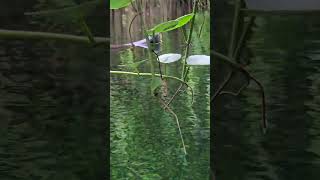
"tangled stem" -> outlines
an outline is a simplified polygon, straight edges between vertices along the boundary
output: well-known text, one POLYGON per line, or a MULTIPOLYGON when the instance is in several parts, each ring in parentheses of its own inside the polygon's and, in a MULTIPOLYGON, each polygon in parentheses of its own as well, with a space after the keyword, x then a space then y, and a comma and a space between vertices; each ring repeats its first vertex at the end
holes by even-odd
MULTIPOLYGON (((267 128, 266 110, 266 105, 264 88, 261 82, 258 80, 248 71, 242 66, 241 65, 234 62, 233 59, 234 58, 230 58, 222 54, 215 51, 212 51, 212 54, 217 57, 224 61, 234 68, 239 70, 244 73, 252 80, 257 84, 260 90, 261 96, 261 100, 262 108, 261 106, 262 116, 262 123, 263 131, 265 132, 267 128)), ((224 84, 222 88, 221 86, 219 89, 223 89, 223 87, 227 84, 224 84)), ((241 88, 241 90, 243 89, 245 88, 241 88)), ((212 100, 214 100, 213 98, 212 100)))

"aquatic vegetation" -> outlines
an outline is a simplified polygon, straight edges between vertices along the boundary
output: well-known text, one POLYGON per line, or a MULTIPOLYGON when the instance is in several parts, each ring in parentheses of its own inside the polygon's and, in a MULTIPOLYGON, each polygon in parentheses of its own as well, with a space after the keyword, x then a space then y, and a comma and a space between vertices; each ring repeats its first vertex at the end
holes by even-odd
MULTIPOLYGON (((150 88, 152 96, 160 93, 155 92, 159 91, 165 82, 165 80, 171 79, 180 82, 181 84, 172 98, 167 102, 161 103, 166 109, 170 111, 173 116, 175 116, 174 112, 170 110, 170 104, 179 93, 181 93, 181 88, 185 87, 191 91, 191 94, 193 94, 191 86, 188 85, 187 78, 189 70, 187 59, 189 56, 190 47, 192 42, 191 38, 194 30, 193 28, 198 7, 199 1, 195 0, 193 3, 193 9, 191 13, 182 16, 174 20, 172 20, 155 25, 151 28, 146 28, 145 23, 142 22, 142 28, 145 33, 145 39, 143 40, 132 43, 133 45, 143 47, 148 49, 148 60, 144 60, 130 65, 134 66, 135 72, 128 72, 110 71, 111 74, 131 75, 142 76, 151 76, 150 88), (189 33, 186 42, 183 56, 179 54, 179 59, 182 59, 182 66, 181 77, 170 76, 162 72, 160 62, 165 63, 161 60, 164 56, 158 55, 155 48, 155 44, 150 37, 155 37, 159 34, 175 30, 180 30, 185 33, 185 27, 188 23, 190 26, 189 33), (144 73, 139 73, 138 67, 144 63, 150 63, 150 72, 144 73), (154 63, 158 63, 159 67, 159 74, 156 73, 157 69, 154 63)), ((94 46, 101 44, 109 44, 109 38, 97 37, 94 36, 86 22, 85 18, 90 12, 94 11, 97 6, 103 4, 104 0, 93 0, 78 4, 72 1, 68 1, 68 3, 62 3, 60 8, 54 9, 35 11, 37 12, 26 12, 25 15, 29 16, 50 18, 58 23, 62 23, 66 24, 73 23, 87 36, 79 36, 63 34, 43 32, 35 32, 11 30, 0 30, 0 36, 6 38, 11 38, 48 39, 69 41, 85 43, 89 43, 94 46)), ((124 8, 131 5, 136 9, 136 14, 141 15, 141 6, 138 1, 124 0, 112 0, 110 3, 110 9, 117 9, 124 8)))
MULTIPOLYGON (((150 85, 151 95, 158 99, 160 104, 164 107, 164 110, 167 110, 176 120, 184 152, 184 154, 187 154, 185 144, 183 139, 182 132, 178 118, 174 111, 170 108, 170 104, 179 93, 181 93, 180 89, 186 86, 193 91, 186 81, 190 67, 188 67, 188 57, 189 59, 189 64, 192 65, 198 64, 199 65, 210 65, 210 57, 205 55, 201 56, 193 56, 189 57, 190 46, 192 42, 192 35, 199 2, 198 0, 194 0, 193 3, 193 9, 191 13, 182 16, 177 18, 178 19, 171 20, 155 25, 151 28, 146 28, 146 23, 142 21, 141 27, 143 32, 145 33, 145 39, 135 42, 130 43, 134 46, 144 47, 148 49, 148 59, 147 61, 150 65, 150 73, 142 73, 114 71, 109 71, 114 74, 145 76, 150 76, 151 80, 150 85), (171 63, 175 62, 181 59, 182 55, 174 53, 158 55, 156 51, 155 46, 155 42, 150 41, 163 33, 175 30, 185 30, 183 26, 190 24, 189 34, 186 40, 186 43, 184 51, 184 55, 182 59, 182 65, 181 78, 166 75, 166 70, 162 71, 161 63, 166 64, 165 67, 171 63), (168 102, 157 95, 162 93, 160 88, 166 84, 167 79, 177 80, 181 83, 180 86, 168 102), (158 68, 159 74, 156 74, 157 67, 156 69, 155 63, 158 63, 158 68)), ((132 20, 129 27, 129 34, 131 34, 131 26, 132 22, 135 18, 143 13, 141 10, 141 4, 137 1, 124 0, 122 1, 110 1, 110 9, 117 9, 124 8, 128 6, 132 5, 136 12, 136 14, 132 20)))
MULTIPOLYGON (((181 159, 186 159, 187 150, 189 142, 184 143, 183 134, 183 129, 180 125, 179 118, 170 105, 180 93, 190 92, 190 97, 187 102, 193 103, 193 90, 189 84, 192 83, 188 78, 190 67, 187 60, 190 56, 192 40, 192 33, 197 30, 194 29, 195 19, 197 15, 197 11, 199 0, 193 2, 193 11, 176 19, 147 27, 144 21, 141 27, 145 37, 143 40, 129 43, 135 47, 141 47, 146 48, 148 52, 148 56, 147 60, 141 60, 138 62, 128 63, 124 65, 133 69, 133 72, 121 71, 109 71, 113 75, 132 75, 138 77, 146 77, 151 79, 149 87, 151 91, 150 96, 158 101, 161 110, 168 112, 168 116, 171 116, 176 124, 177 129, 173 128, 173 132, 177 134, 179 150, 176 154, 182 155, 181 159), (160 41, 160 34, 165 35, 168 31, 182 31, 185 36, 185 44, 181 54, 175 53, 170 55, 157 52, 156 46, 160 41), (170 81, 176 81, 180 85, 175 92, 172 97, 168 97, 168 100, 161 99, 161 95, 165 94, 165 88, 168 88, 170 81), (167 74, 165 67, 173 65, 175 61, 177 65, 181 65, 178 74, 182 74, 180 77, 167 74), (150 72, 140 72, 140 66, 148 63, 150 66, 150 72), (189 25, 188 33, 185 27, 189 25), (163 69, 162 65, 164 65, 164 71, 163 69), (179 142, 181 138, 181 145, 179 142)), ((44 32, 38 32, 11 30, 0 30, 0 36, 5 38, 40 39, 62 40, 66 42, 75 42, 87 44, 93 47, 101 44, 105 45, 109 44, 109 38, 99 37, 94 36, 87 22, 87 17, 90 12, 94 11, 97 6, 101 5, 105 1, 99 0, 95 0, 78 4, 74 2, 63 3, 58 7, 46 10, 36 9, 35 12, 26 12, 25 15, 37 18, 43 18, 60 24, 64 24, 73 27, 85 36, 74 35, 44 32)), ((142 13, 138 1, 120 1, 111 1, 112 5, 111 9, 118 9, 133 5, 136 9, 136 18, 142 13)))
POLYGON ((192 13, 193 1, 184 1, 188 7, 179 7, 181 1, 161 1, 138 0, 121 10, 115 10, 110 13, 112 21, 111 42, 117 44, 143 42, 147 48, 142 48, 132 45, 119 50, 117 49, 111 50, 112 66, 110 74, 112 79, 120 79, 122 83, 111 80, 111 93, 112 98, 111 105, 112 112, 110 125, 112 129, 111 138, 111 174, 114 179, 120 179, 125 178, 134 179, 137 173, 141 179, 209 179, 209 147, 210 133, 209 128, 210 122, 209 115, 209 66, 189 66, 186 62, 185 67, 186 76, 182 77, 183 64, 190 55, 199 54, 209 54, 209 11, 199 11, 195 16, 193 31, 189 45, 187 43, 192 21, 192 17, 184 26, 171 30, 169 29, 178 25, 173 21, 192 13), (121 131, 127 136, 119 140, 117 128, 121 127, 121 123, 128 126, 121 131), (200 27, 204 19, 202 14, 207 15, 202 35, 200 36, 200 27), (158 35, 162 36, 158 44, 154 44, 151 37, 158 35), (145 60, 135 69, 127 66, 145 60), (151 32, 155 27, 162 28, 161 33, 151 32), (185 56, 187 46, 190 46, 188 56, 185 56), (136 173, 127 169, 132 168, 136 173), (131 116, 133 116, 131 120, 126 120, 131 116), (123 150, 121 146, 128 147, 123 150), (122 20, 116 18, 122 16, 122 20), (158 24, 166 24, 162 27, 158 24), (159 50, 155 49, 160 45, 159 50))
MULTIPOLYGON (((207 176, 205 173, 208 167, 209 153, 208 142, 208 128, 202 131, 202 126, 208 126, 209 123, 208 104, 203 102, 207 102, 207 88, 202 88, 202 86, 190 86, 198 83, 198 79, 204 80, 199 82, 204 86, 208 87, 208 81, 201 68, 197 67, 189 67, 186 60, 195 48, 200 38, 195 42, 191 32, 198 32, 198 29, 188 28, 194 23, 199 23, 194 19, 198 16, 195 9, 199 1, 195 1, 194 6, 194 12, 187 12, 180 17, 169 21, 158 24, 149 24, 150 26, 142 26, 145 38, 140 41, 132 42, 135 47, 139 46, 147 49, 149 53, 149 58, 143 58, 137 57, 137 61, 133 61, 123 64, 133 72, 119 71, 109 71, 112 76, 132 75, 141 79, 144 77, 151 80, 145 89, 151 90, 151 93, 147 92, 151 100, 156 100, 156 107, 160 112, 164 112, 163 118, 159 117, 154 117, 167 126, 167 132, 160 132, 156 130, 151 132, 155 134, 160 133, 166 133, 171 141, 171 143, 165 142, 159 142, 159 146, 165 146, 167 150, 163 152, 159 147, 159 154, 164 153, 160 157, 167 157, 163 164, 169 161, 175 163, 173 166, 172 164, 166 169, 161 169, 160 171, 168 170, 174 172, 181 172, 182 176, 186 177, 190 174, 194 177, 207 176), (184 44, 180 47, 181 43, 176 45, 180 52, 170 51, 177 57, 173 60, 165 60, 172 63, 165 63, 161 60, 164 54, 157 52, 155 43, 161 42, 148 37, 156 37, 158 33, 164 35, 167 39, 171 38, 165 34, 170 31, 181 31, 185 36, 184 44), (175 103, 181 99, 175 98, 184 93, 188 95, 183 101, 184 106, 178 107, 185 111, 183 115, 178 114, 180 111, 175 107, 175 103), (159 97, 165 94, 165 87, 175 91, 172 97, 168 97, 165 101, 159 97), (175 67, 178 64, 177 73, 173 75, 165 70, 165 66, 175 67), (189 131, 188 127, 193 127, 192 120, 202 120, 203 124, 197 123, 198 127, 189 131), (203 148, 202 152, 205 156, 200 164, 198 160, 200 152, 192 152, 197 150, 203 148), (202 110, 195 113, 192 104, 195 98, 195 103, 202 102, 202 105, 193 105, 202 110), (143 65, 149 64, 155 65, 146 72, 141 70, 143 65), (203 169, 198 172, 186 173, 187 170, 193 169, 197 169, 198 167, 203 169), (201 94, 201 97, 193 96, 193 89, 201 94), (171 85, 178 85, 170 82, 178 82, 180 86, 176 91, 176 86, 171 85), (176 163, 180 163, 185 167, 177 168, 176 163), (190 116, 191 121, 184 120, 190 116), (202 147, 197 145, 202 142, 202 147), (196 162, 192 162, 192 159, 196 159, 196 162), (197 140, 191 141, 194 137, 197 140), (184 121, 179 121, 179 117, 184 121), (187 152, 190 154, 186 157, 187 152)), ((89 51, 94 54, 96 49, 107 51, 110 49, 96 48, 95 47, 100 44, 108 46, 110 41, 108 37, 96 37, 90 26, 93 24, 87 19, 90 19, 89 13, 94 12, 97 7, 101 8, 101 5, 106 2, 103 0, 84 1, 62 0, 54 0, 53 3, 56 6, 46 5, 47 1, 40 1, 44 4, 37 5, 32 11, 24 13, 28 19, 35 20, 40 20, 46 22, 40 26, 42 30, 46 30, 47 32, 28 31, 18 30, 0 30, 1 39, 44 40, 53 40, 53 44, 57 41, 64 43, 60 48, 66 50, 62 52, 70 50, 64 47, 68 42, 72 45, 86 45, 81 48, 81 53, 73 52, 78 55, 72 58, 76 61, 73 61, 74 65, 79 65, 81 57, 87 55, 89 51), (58 33, 65 30, 69 32, 68 34, 58 33), (55 30, 53 34, 51 30, 55 30)), ((85 173, 88 180, 95 171, 91 169, 98 169, 92 165, 89 169, 85 169, 88 159, 99 158, 97 153, 90 153, 93 151, 83 151, 83 153, 76 155, 76 158, 81 158, 80 164, 76 166, 68 163, 66 164, 82 170, 80 171, 85 173), (88 154, 85 152, 91 152, 88 154)), ((118 5, 110 9, 119 9, 133 4, 137 9, 137 18, 141 10, 136 1, 126 1, 114 0, 118 5)), ((156 173, 152 174, 148 172, 142 176, 145 179, 166 179, 173 178, 165 175, 168 172, 159 172, 164 177, 159 177, 156 173)), ((82 118, 83 119, 91 117, 82 117, 77 112, 71 113, 70 111, 70 116, 74 116, 78 123, 71 125, 76 129, 78 128, 82 118)), ((96 84, 91 82, 87 83, 85 80, 78 83, 81 84, 90 84, 90 91, 89 95, 97 96, 96 91, 96 84)), ((147 165, 128 164, 126 168, 130 170, 133 174, 143 166, 147 165)), ((81 138, 87 135, 80 131, 79 136, 75 136, 72 140, 77 140, 81 141, 87 137, 81 138)), ((103 64, 106 60, 102 55, 98 54, 96 60, 103 64)), ((87 76, 82 70, 90 70, 90 66, 85 66, 81 71, 80 75, 87 76)), ((97 107, 91 104, 87 106, 96 113, 97 107)), ((152 151, 149 156, 141 157, 151 159, 155 158, 152 151)), ((84 100, 96 101, 98 100, 85 96, 84 100)), ((91 161, 103 163, 99 167, 107 165, 105 163, 95 159, 91 161)), ((118 136, 127 136, 129 135, 118 131, 118 136)), ((103 119, 105 110, 99 109, 103 119)), ((132 152, 133 147, 127 146, 132 149, 130 153, 135 153, 139 155, 140 151, 132 152)), ((99 64, 99 70, 108 68, 99 64)), ((83 128, 88 127, 88 124, 82 123, 83 128)), ((62 163, 64 157, 57 157, 62 163)), ((101 77, 105 77, 106 73, 104 70, 101 77)), ((89 123, 90 126, 96 126, 96 123, 89 123)), ((135 105, 136 101, 132 101, 131 107, 135 105)), ((117 164, 112 167, 120 166, 125 167, 121 164, 117 164)), ((141 147, 149 150, 151 146, 145 147, 141 147)), ((45 112, 40 116, 48 116, 45 112)), ((105 88, 100 92, 105 94, 105 88)), ((69 107, 63 109, 69 112, 69 107)), ((99 75, 99 82, 104 83, 102 81, 99 75)), ((91 74, 96 75, 96 72, 92 71, 91 74)), ((49 103, 49 105, 55 106, 56 104, 49 103)), ((99 128, 105 126, 98 124, 99 128)), ((86 147, 82 146, 85 149, 94 147, 86 147)), ((209 35, 209 29, 205 32, 209 35)), ((140 101, 150 100, 146 98, 140 101)), ((157 138, 153 142, 158 143, 157 138)), ((52 143, 58 147, 61 145, 52 143)), ((42 107, 38 110, 43 112, 42 107)), ((66 168, 66 171, 71 171, 70 169, 66 168)), ((57 177, 63 177, 62 175, 57 175, 57 177)), ((149 107, 142 107, 142 110, 149 107)), ((42 64, 45 68, 46 64, 42 63, 42 64)), ((90 81, 90 77, 85 79, 90 81)), ((72 98, 82 98, 72 96, 72 98)), ((140 174, 136 174, 137 179, 140 174)), ((131 97, 125 97, 130 100, 131 97)), ((202 38, 207 40, 210 38, 202 38)), ((111 77, 116 79, 118 77, 111 77)), ((44 106, 48 105, 46 102, 44 106)))

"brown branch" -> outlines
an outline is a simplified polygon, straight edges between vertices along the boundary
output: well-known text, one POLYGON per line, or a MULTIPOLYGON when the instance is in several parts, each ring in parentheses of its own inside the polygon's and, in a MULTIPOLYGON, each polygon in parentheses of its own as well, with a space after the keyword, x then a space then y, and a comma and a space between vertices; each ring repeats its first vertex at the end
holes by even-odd
POLYGON ((261 99, 262 109, 261 107, 262 115, 262 121, 263 131, 265 132, 267 128, 266 110, 266 104, 264 88, 261 82, 254 77, 253 76, 252 74, 243 67, 235 62, 233 58, 230 58, 222 54, 215 51, 212 51, 212 54, 217 57, 224 61, 234 68, 239 70, 244 73, 259 86, 261 95, 261 99))
POLYGON ((160 76, 162 80, 163 80, 161 68, 160 60, 158 55, 152 48, 152 52, 156 55, 159 69, 160 76))
POLYGON ((173 115, 176 121, 178 128, 182 144, 185 155, 187 154, 186 149, 184 142, 184 139, 183 138, 181 129, 178 117, 177 116, 169 106, 167 106, 167 104, 160 98, 158 98, 160 103, 165 106, 168 111, 173 115))
POLYGON ((133 42, 132 37, 131 31, 132 25, 135 19, 138 15, 142 14, 142 12, 137 13, 139 12, 137 12, 131 21, 129 27, 129 34, 131 45, 134 46, 133 42))
POLYGON ((228 83, 231 79, 233 74, 233 69, 228 75, 227 77, 222 84, 218 89, 217 91, 211 99, 212 102, 214 102, 214 101, 220 94, 224 88, 228 83))

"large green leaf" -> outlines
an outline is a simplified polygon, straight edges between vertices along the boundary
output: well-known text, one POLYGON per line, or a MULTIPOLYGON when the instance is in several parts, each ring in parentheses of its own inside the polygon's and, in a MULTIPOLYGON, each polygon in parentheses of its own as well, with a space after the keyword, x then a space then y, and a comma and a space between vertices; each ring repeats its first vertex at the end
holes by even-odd
POLYGON ((168 21, 157 25, 153 28, 148 31, 148 33, 149 35, 155 33, 155 34, 169 31, 170 30, 175 27, 178 23, 176 20, 171 20, 173 21, 168 21))
POLYGON ((194 17, 194 13, 192 13, 180 17, 175 20, 168 21, 157 25, 153 28, 148 31, 148 33, 149 35, 153 33, 160 33, 169 31, 174 30, 183 26, 186 24, 194 17))
POLYGON ((110 9, 118 9, 129 6, 133 0, 110 0, 110 9))
POLYGON ((190 13, 192 14, 188 14, 180 17, 175 20, 176 21, 178 21, 178 23, 173 29, 169 29, 169 30, 173 30, 181 27, 188 23, 194 16, 194 13, 190 13))

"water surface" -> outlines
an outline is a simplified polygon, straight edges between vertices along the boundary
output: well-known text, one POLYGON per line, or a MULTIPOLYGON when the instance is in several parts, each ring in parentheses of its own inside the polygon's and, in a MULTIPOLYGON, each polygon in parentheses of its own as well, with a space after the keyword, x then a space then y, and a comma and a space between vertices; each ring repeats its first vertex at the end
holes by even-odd
MULTIPOLYGON (((265 88, 267 101, 267 118, 269 122, 269 128, 267 134, 263 135, 260 128, 261 114, 261 102, 258 89, 253 83, 238 97, 222 96, 215 104, 214 118, 215 126, 214 148, 215 168, 217 172, 217 179, 240 180, 295 180, 302 179, 317 180, 320 176, 320 142, 319 93, 320 41, 320 25, 316 17, 292 16, 288 17, 282 16, 274 16, 256 19, 256 24, 246 46, 251 52, 249 59, 251 63, 247 68, 255 77, 261 81, 265 88)), ((221 26, 220 31, 230 31, 230 18, 226 17, 217 18, 221 26)), ((219 38, 219 51, 225 51, 229 37, 219 38)))
MULTIPOLYGON (((209 179, 209 143, 210 139, 209 106, 209 89, 210 81, 209 66, 195 66, 190 69, 188 81, 194 91, 194 103, 190 104, 192 100, 190 91, 183 93, 174 100, 171 106, 179 119, 188 155, 184 156, 178 129, 175 120, 171 114, 163 110, 163 106, 150 94, 150 79, 142 77, 111 75, 111 170, 112 174, 111 179, 170 179, 174 180, 183 179, 209 179)), ((147 22, 153 25, 162 21, 174 19, 190 12, 190 5, 185 4, 179 5, 178 1, 159 2, 155 0, 145 12, 150 13, 146 15, 147 22)), ((147 58, 147 50, 140 48, 111 50, 111 70, 133 71, 133 69, 125 65, 147 58)), ((190 54, 204 54, 209 55, 209 20, 208 11, 198 16, 190 54), (198 34, 204 15, 206 19, 200 38, 198 34)), ((133 15, 129 9, 124 12, 111 12, 113 20, 111 30, 113 44, 129 43, 130 39, 128 33, 128 25, 133 15)), ((181 31, 175 31, 161 35, 163 37, 159 54, 170 53, 178 53, 182 54, 184 37, 181 31)), ((181 66, 180 61, 166 66, 166 70, 168 74, 180 77, 181 66)), ((138 19, 133 25, 132 37, 134 41, 139 40, 143 37, 138 19)), ((167 99, 173 95, 180 84, 174 81, 168 81, 168 92, 167 99)), ((140 72, 149 72, 149 65, 145 64, 138 68, 140 72)))
MULTIPOLYGON (((68 179, 72 180, 89 179, 100 179, 105 176, 107 163, 101 159, 106 155, 104 132, 106 128, 106 102, 107 96, 105 88, 106 80, 106 60, 105 48, 93 48, 86 44, 82 44, 44 40, 0 39, 0 180, 51 180, 68 179)), ((49 17, 45 18, 25 17, 23 12, 58 8, 60 7, 46 2, 39 3, 35 1, 22 4, 17 1, 0 1, 0 8, 1 13, 0 20, 0 29, 9 29, 65 33, 79 35, 78 27, 73 23, 61 24, 49 17)), ((105 32, 104 10, 98 8, 95 12, 88 17, 89 25, 95 35, 103 36, 105 32)))

